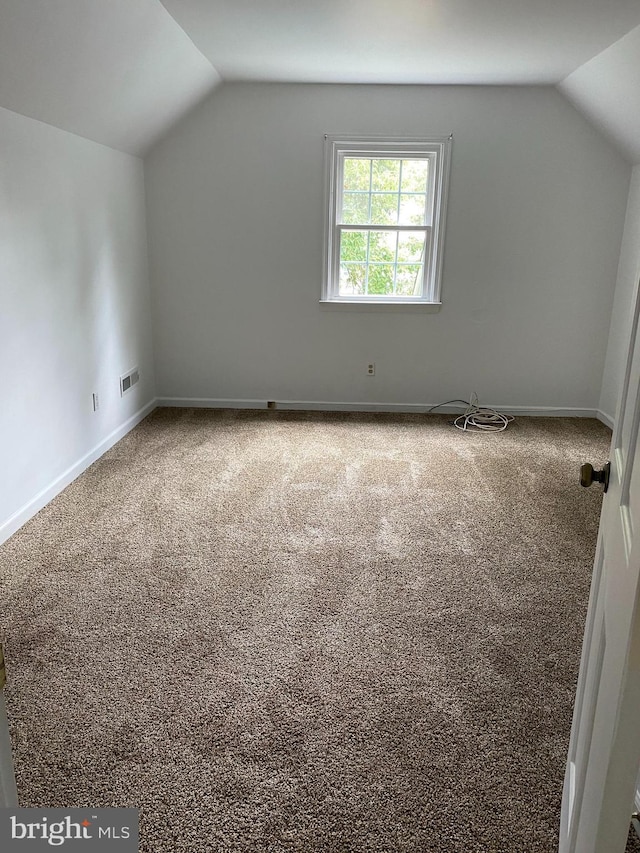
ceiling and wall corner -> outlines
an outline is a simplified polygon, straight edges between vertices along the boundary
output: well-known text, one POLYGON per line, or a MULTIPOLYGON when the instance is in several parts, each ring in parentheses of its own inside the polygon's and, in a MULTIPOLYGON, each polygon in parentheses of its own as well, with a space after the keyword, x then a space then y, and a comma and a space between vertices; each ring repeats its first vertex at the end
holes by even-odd
POLYGON ((235 0, 76 0, 3 0, 0 12, 0 106, 140 157, 193 107, 208 96, 222 80, 403 84, 554 85, 622 146, 626 156, 639 161, 640 135, 624 103, 636 104, 638 71, 635 61, 640 29, 640 7, 636 0, 615 0, 585 4, 583 0, 520 0, 505 5, 503 0, 485 0, 481 9, 475 0, 400 0, 392 8, 381 0, 301 0, 294 4, 281 0, 235 0), (627 80, 617 80, 617 73, 629 74, 627 80))
POLYGON ((282 82, 411 84, 462 84, 553 85, 640 23, 640 9, 636 0, 612 0, 586 3, 582 0, 482 0, 398 0, 392 5, 383 0, 297 0, 296 4, 282 0, 233 0, 162 0, 165 7, 227 80, 282 82))
POLYGON ((149 146, 194 105, 211 92, 220 81, 220 76, 158 0, 34 0, 2 0, 0 15, 0 106, 130 154, 143 155, 149 146))
POLYGON ((640 25, 573 72, 558 84, 558 89, 590 120, 614 142, 632 164, 640 163, 640 25))

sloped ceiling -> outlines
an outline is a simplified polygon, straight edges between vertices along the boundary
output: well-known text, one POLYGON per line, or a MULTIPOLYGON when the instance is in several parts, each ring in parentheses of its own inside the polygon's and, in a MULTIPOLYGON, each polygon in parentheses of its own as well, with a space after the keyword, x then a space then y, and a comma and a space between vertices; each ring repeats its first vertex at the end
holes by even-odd
POLYGON ((165 6, 225 79, 369 83, 554 84, 640 23, 639 0, 393 0, 206 0, 162 0, 165 6))
POLYGON ((158 0, 0 0, 0 106, 132 154, 139 155, 186 111, 215 87, 221 78, 211 64, 199 51, 158 0))
POLYGON ((580 110, 607 134, 632 163, 640 163, 640 25, 625 36, 575 71, 557 86, 580 110))
POLYGON ((638 92, 640 8, 639 0, 394 0, 197 0, 43 0, 0 0, 0 106, 127 152, 140 156, 195 104, 211 92, 222 79, 381 83, 556 84, 578 107, 608 131, 629 157, 640 159, 638 92))

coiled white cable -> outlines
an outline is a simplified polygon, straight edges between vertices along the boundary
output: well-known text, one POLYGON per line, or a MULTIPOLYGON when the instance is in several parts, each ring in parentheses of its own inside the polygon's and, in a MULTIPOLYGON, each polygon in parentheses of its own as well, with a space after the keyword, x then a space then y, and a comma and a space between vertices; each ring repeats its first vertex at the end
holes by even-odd
POLYGON ((462 431, 492 432, 505 430, 510 422, 514 420, 514 416, 509 416, 492 409, 480 406, 477 395, 474 391, 470 401, 458 400, 452 400, 430 407, 429 413, 442 406, 454 403, 464 403, 467 407, 464 413, 456 418, 452 423, 456 428, 462 431))

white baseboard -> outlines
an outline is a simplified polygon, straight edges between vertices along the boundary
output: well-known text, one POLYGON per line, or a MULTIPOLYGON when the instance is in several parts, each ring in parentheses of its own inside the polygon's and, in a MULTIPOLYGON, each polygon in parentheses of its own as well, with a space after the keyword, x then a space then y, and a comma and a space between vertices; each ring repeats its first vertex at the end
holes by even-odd
POLYGON ((615 421, 613 417, 604 412, 600 410, 597 410, 596 415, 597 419, 607 426, 613 430, 615 421))
POLYGON ((157 403, 154 399, 146 405, 112 432, 96 446, 70 467, 8 519, 0 524, 0 545, 5 541, 91 465, 138 424, 152 411, 157 407, 157 403))
MULTIPOLYGON (((203 408, 258 409, 273 408, 283 410, 334 411, 372 412, 427 413, 437 404, 427 403, 382 403, 364 402, 306 401, 276 400, 271 407, 266 400, 165 397, 159 397, 156 401, 157 407, 203 408)), ((599 410, 573 407, 531 407, 494 405, 489 407, 506 414, 517 416, 562 417, 601 418, 599 410)), ((436 410, 440 413, 462 413, 464 406, 441 406, 436 410)))
POLYGON ((160 397, 156 399, 156 407, 197 408, 218 408, 241 409, 268 409, 267 400, 239 399, 221 399, 199 398, 165 397, 160 397))

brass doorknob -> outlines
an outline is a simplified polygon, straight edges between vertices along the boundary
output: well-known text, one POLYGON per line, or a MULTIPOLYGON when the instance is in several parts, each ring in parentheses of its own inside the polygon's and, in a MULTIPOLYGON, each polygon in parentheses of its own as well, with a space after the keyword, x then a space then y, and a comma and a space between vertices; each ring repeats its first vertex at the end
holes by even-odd
POLYGON ((584 487, 590 487, 595 481, 603 484, 605 493, 607 492, 610 476, 610 462, 607 462, 601 470, 595 470, 590 463, 585 463, 581 466, 580 473, 580 484, 584 487))

